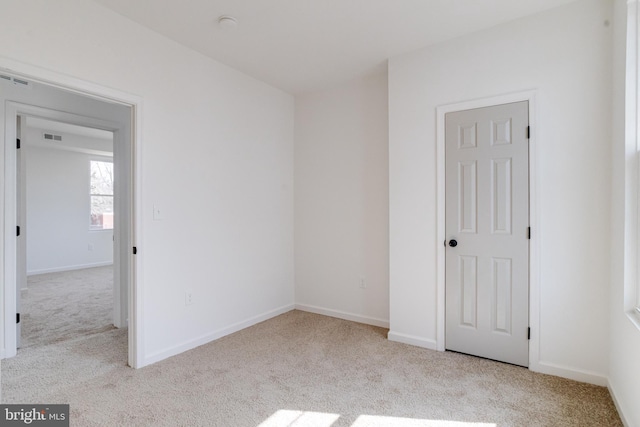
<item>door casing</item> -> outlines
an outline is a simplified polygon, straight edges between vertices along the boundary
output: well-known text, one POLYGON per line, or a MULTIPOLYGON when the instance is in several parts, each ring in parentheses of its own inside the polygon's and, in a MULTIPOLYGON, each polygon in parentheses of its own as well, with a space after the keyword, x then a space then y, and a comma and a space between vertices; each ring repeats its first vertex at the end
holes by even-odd
MULTIPOLYGON (((131 129, 129 153, 129 164, 131 169, 129 186, 127 190, 130 204, 128 247, 137 246, 141 245, 141 231, 140 216, 135 214, 140 209, 140 168, 139 143, 141 139, 141 130, 140 121, 142 105, 142 99, 136 96, 56 73, 45 69, 0 57, 0 70, 4 74, 34 82, 107 102, 123 104, 131 108, 131 129)), ((5 269, 0 288, 3 294, 4 328, 3 333, 5 344, 15 341, 15 324, 11 322, 11 317, 15 318, 15 286, 4 286, 11 280, 15 282, 16 266, 15 235, 9 232, 9 222, 15 222, 15 176, 11 177, 12 169, 15 173, 15 150, 10 150, 11 141, 7 141, 8 130, 0 136, 4 141, 4 166, 8 179, 4 186, 3 197, 5 201, 4 211, 5 229, 3 246, 5 269)), ((121 299, 127 298, 129 316, 128 365, 135 368, 142 367, 144 363, 142 327, 141 271, 137 266, 142 262, 139 254, 130 258, 129 279, 129 295, 121 295, 121 299)), ((11 354, 2 354, 1 357, 7 357, 11 354)))
POLYGON ((445 227, 445 203, 446 199, 445 180, 445 114, 452 112, 492 106, 523 101, 529 101, 529 125, 531 130, 529 142, 530 149, 529 154, 529 214, 531 230, 531 237, 529 257, 529 310, 531 333, 529 348, 529 370, 539 371, 539 355, 540 295, 539 272, 539 209, 537 161, 536 126, 536 90, 530 90, 491 97, 460 102, 439 106, 436 110, 437 117, 436 130, 437 210, 437 237, 436 241, 437 265, 437 314, 436 349, 445 352, 445 256, 446 250, 444 244, 446 238, 445 227))

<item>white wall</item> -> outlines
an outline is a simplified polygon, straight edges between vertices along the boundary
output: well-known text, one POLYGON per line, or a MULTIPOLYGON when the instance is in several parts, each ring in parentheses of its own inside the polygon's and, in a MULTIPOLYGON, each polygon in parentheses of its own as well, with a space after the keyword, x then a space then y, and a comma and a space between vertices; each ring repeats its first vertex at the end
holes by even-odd
MULTIPOLYGON (((83 153, 51 148, 42 148, 31 144, 41 141, 44 130, 29 128, 23 138, 23 153, 26 157, 26 173, 27 221, 25 231, 27 242, 27 274, 35 274, 112 264, 113 260, 113 230, 89 231, 90 206, 89 185, 89 168, 91 160, 113 161, 112 159, 83 153)), ((92 138, 63 134, 64 142, 78 138, 86 145, 97 146, 102 141, 92 138)))
POLYGON ((382 326, 388 326, 388 129, 387 76, 386 72, 357 79, 333 88, 296 97, 295 134, 295 275, 297 308, 382 326), (366 287, 361 289, 361 279, 366 287))
MULTIPOLYGON (((637 401, 640 394, 640 366, 638 355, 640 355, 640 330, 630 320, 624 310, 629 307, 625 302, 625 290, 637 286, 637 229, 638 213, 637 208, 638 186, 633 183, 637 178, 637 162, 638 154, 635 140, 625 141, 625 58, 626 36, 626 13, 627 5, 625 0, 615 0, 614 70, 613 79, 614 99, 612 114, 613 123, 612 166, 613 177, 611 190, 612 198, 612 217, 611 238, 613 243, 611 249, 611 260, 612 264, 610 309, 611 313, 609 380, 610 390, 628 426, 640 425, 640 406, 637 401)), ((628 297, 633 298, 633 293, 629 292, 628 297)))
POLYGON ((604 22, 611 19, 611 1, 583 0, 556 9, 391 59, 389 64, 390 174, 390 330, 430 347, 435 343, 437 326, 436 249, 441 242, 436 241, 436 106, 533 89, 537 91, 536 128, 538 211, 534 213, 540 228, 533 231, 533 244, 539 245, 539 292, 540 303, 538 340, 530 344, 538 346, 539 360, 530 361, 533 369, 605 385, 608 372, 609 296, 610 264, 610 217, 611 47, 612 27, 604 22))
POLYGON ((0 19, 0 68, 4 57, 142 97, 140 156, 140 234, 137 267, 143 304, 143 332, 142 365, 162 359, 293 307, 293 100, 291 96, 170 41, 90 1, 70 0, 53 4, 46 0, 27 0, 5 4, 0 19), (152 213, 154 204, 161 208, 164 218, 154 222, 152 213), (185 290, 193 294, 194 305, 185 306, 185 290))

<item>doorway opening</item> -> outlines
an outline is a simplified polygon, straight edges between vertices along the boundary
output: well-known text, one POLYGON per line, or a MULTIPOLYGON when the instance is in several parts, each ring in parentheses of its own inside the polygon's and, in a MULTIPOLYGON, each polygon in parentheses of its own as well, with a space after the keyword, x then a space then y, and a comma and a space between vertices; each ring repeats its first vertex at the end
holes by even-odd
POLYGON ((110 330, 121 323, 114 317, 114 284, 118 282, 114 276, 114 203, 113 132, 58 122, 30 116, 19 116, 17 124, 21 143, 17 155, 17 207, 21 233, 18 237, 18 310, 21 319, 18 332, 18 353, 25 348, 50 344, 110 330))
MULTIPOLYGON (((94 232, 93 236, 87 235, 83 247, 86 262, 74 265, 96 267, 101 263, 107 264, 108 260, 98 260, 97 251, 105 252, 105 240, 111 239, 111 254, 113 285, 113 305, 112 324, 118 328, 127 328, 127 362, 132 367, 139 366, 137 350, 137 330, 135 302, 134 223, 134 181, 135 167, 134 120, 135 104, 116 101, 91 93, 65 89, 22 76, 18 79, 0 71, 2 88, 0 95, 3 111, 4 160, 2 164, 6 178, 3 188, 4 208, 1 213, 4 221, 2 255, 6 267, 1 281, 4 313, 2 320, 3 344, 1 359, 17 355, 20 330, 17 326, 19 315, 20 290, 26 285, 27 256, 28 246, 23 238, 30 235, 27 225, 28 208, 24 194, 27 169, 24 169, 26 158, 18 147, 18 136, 29 128, 28 123, 47 124, 49 132, 42 132, 41 143, 58 144, 57 151, 92 156, 94 160, 111 160, 113 164, 113 213, 103 212, 94 217, 101 226, 113 222, 113 230, 106 232, 91 228, 90 160, 87 160, 86 177, 86 232, 94 232), (59 140, 55 127, 82 129, 87 133, 112 135, 112 154, 100 147, 78 147, 59 140), (20 226, 25 233, 20 235, 15 230, 20 226)), ((58 261, 70 254, 65 251, 57 251, 58 261)), ((53 221, 49 222, 52 229, 60 225, 53 221)), ((105 203, 105 194, 97 194, 105 203)), ((69 264, 68 259, 57 264, 69 264)), ((49 265, 49 271, 59 267, 49 265)), ((47 272, 46 266, 39 272, 47 272)))

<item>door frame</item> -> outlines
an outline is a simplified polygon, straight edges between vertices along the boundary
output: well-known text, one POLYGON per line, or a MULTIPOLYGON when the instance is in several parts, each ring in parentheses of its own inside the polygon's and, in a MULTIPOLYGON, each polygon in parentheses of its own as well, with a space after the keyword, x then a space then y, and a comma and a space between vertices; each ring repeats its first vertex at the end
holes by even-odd
MULTIPOLYGON (((113 132, 113 162, 128 163, 126 147, 130 145, 125 137, 123 124, 86 116, 11 101, 7 101, 5 111, 5 135, 6 141, 13 141, 17 135, 13 123, 17 117, 33 117, 91 128, 106 130, 113 132)), ((128 264, 121 256, 129 252, 126 247, 130 246, 128 236, 131 226, 120 219, 123 215, 119 212, 115 217, 114 240, 114 265, 113 310, 113 324, 118 328, 127 327, 128 300, 126 290, 131 280, 122 280, 121 270, 122 266, 128 264)), ((126 188, 122 192, 120 182, 129 182, 131 178, 119 168, 116 185, 115 200, 118 210, 130 211, 126 188)), ((5 151, 5 176, 17 176, 15 157, 18 151, 11 149, 5 151)), ((5 245, 13 245, 11 239, 15 238, 7 227, 12 227, 12 221, 5 221, 5 245)), ((12 212, 18 205, 12 206, 13 198, 5 186, 5 209, 12 212)), ((22 228, 26 229, 26 217, 16 218, 16 224, 22 224, 22 228)), ((17 266, 24 254, 17 254, 16 260, 17 266)), ((14 182, 7 180, 6 185, 10 189, 14 182)), ((5 279, 5 283, 12 284, 11 277, 5 279)), ((16 289, 16 301, 21 289, 16 289)), ((5 275, 11 274, 9 269, 5 269, 5 275)), ((16 271, 16 278, 23 272, 16 271)), ((9 335, 10 342, 14 339, 9 335)), ((16 184, 21 184, 20 178, 16 184)), ((5 148, 11 148, 9 144, 5 148)), ((125 218, 131 216, 125 214, 125 218)))
POLYGON ((437 106, 436 140, 437 226, 436 252, 437 256, 437 315, 436 347, 438 351, 445 351, 446 332, 445 327, 446 316, 445 293, 445 258, 446 250, 444 243, 446 238, 445 227, 445 203, 446 199, 445 180, 445 114, 453 112, 524 101, 528 101, 530 134, 529 143, 529 222, 531 229, 531 235, 529 255, 529 323, 531 330, 529 349, 529 369, 538 370, 539 353, 540 309, 539 261, 540 232, 537 162, 538 153, 536 141, 536 90, 525 91, 437 106))
MULTIPOLYGON (((124 231, 128 228, 128 238, 121 245, 129 255, 129 270, 127 274, 129 285, 128 295, 121 293, 120 299, 128 298, 128 365, 134 368, 142 367, 144 359, 143 349, 142 284, 141 253, 133 256, 131 247, 141 245, 141 215, 139 215, 141 204, 140 184, 141 180, 141 157, 140 153, 141 133, 142 99, 137 96, 47 70, 39 67, 0 57, 0 70, 5 74, 92 98, 101 101, 121 104, 131 108, 131 126, 130 145, 122 155, 130 156, 130 181, 123 194, 128 194, 129 208, 129 216, 127 225, 119 228, 124 231)), ((14 232, 17 218, 15 210, 16 204, 15 148, 10 136, 11 129, 6 129, 0 135, 3 141, 3 158, 2 165, 6 178, 5 183, 0 190, 4 206, 1 213, 5 222, 2 245, 4 273, 0 278, 0 291, 2 298, 4 315, 3 340, 3 353, 0 358, 11 357, 10 350, 16 342, 15 320, 16 312, 16 291, 15 287, 16 267, 16 238, 14 232), (6 286, 12 282, 15 286, 6 286)), ((7 103, 5 117, 16 108, 20 113, 28 106, 18 103, 7 103)), ((119 129, 114 129, 114 141, 119 129)), ((36 110, 32 110, 38 112, 38 106, 30 106, 36 110)), ((105 121, 97 120, 104 125, 105 121)), ((115 314, 122 317, 120 313, 115 314)))

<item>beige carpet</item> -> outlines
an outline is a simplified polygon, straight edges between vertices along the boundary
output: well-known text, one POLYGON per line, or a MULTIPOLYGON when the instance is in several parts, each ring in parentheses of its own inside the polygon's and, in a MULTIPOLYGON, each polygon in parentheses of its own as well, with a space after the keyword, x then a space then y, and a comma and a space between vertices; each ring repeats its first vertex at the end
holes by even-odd
POLYGON ((18 357, 2 362, 2 392, 5 403, 71 403, 71 426, 190 426, 261 427, 290 426, 337 427, 394 426, 398 427, 611 426, 622 426, 607 389, 531 372, 526 369, 454 353, 441 353, 388 341, 384 329, 298 311, 293 311, 203 346, 140 370, 126 368, 126 331, 114 329, 22 349, 18 357))
POLYGON ((29 276, 28 281, 28 290, 21 293, 22 337, 21 348, 25 349, 34 345, 49 344, 114 329, 113 324, 113 266, 102 267, 29 276))

